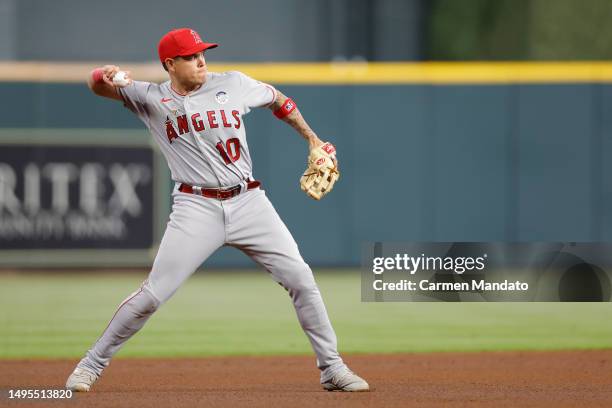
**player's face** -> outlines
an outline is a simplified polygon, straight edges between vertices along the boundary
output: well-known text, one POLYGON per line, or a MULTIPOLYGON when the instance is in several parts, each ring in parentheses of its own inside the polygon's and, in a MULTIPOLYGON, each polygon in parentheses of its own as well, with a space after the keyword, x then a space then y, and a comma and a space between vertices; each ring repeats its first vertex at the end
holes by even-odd
POLYGON ((187 56, 182 56, 174 58, 174 74, 178 80, 186 84, 193 85, 200 85, 204 83, 207 70, 204 52, 200 52, 187 56))

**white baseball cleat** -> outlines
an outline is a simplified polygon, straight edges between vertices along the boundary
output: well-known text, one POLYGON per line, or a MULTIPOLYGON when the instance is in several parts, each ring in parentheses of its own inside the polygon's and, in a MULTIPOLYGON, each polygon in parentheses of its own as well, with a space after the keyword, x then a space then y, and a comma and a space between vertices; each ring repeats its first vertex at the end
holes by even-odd
POLYGON ((347 369, 346 371, 343 371, 335 375, 329 380, 322 384, 323 388, 328 391, 360 392, 364 392, 369 391, 369 384, 363 379, 351 371, 347 369))
POLYGON ((69 377, 66 383, 66 389, 78 392, 88 392, 95 381, 97 380, 98 376, 94 373, 84 369, 77 367, 72 373, 69 377))

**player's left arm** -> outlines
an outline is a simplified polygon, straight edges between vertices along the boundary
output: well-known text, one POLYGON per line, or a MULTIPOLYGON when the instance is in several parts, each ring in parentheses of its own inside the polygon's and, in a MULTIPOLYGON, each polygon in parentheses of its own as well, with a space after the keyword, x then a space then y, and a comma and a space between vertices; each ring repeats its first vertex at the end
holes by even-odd
POLYGON ((309 144, 310 152, 308 156, 306 169, 300 178, 300 187, 307 195, 316 200, 320 200, 331 191, 340 176, 335 147, 329 142, 325 143, 321 140, 306 122, 294 101, 280 92, 276 91, 274 101, 267 106, 272 110, 275 116, 292 126, 309 144))
MULTIPOLYGON (((308 146, 311 151, 316 148, 325 144, 317 135, 308 124, 302 115, 296 104, 292 100, 276 88, 276 97, 272 103, 268 107, 275 115, 280 114, 279 116, 282 121, 289 124, 293 128, 308 142, 308 146)), ((331 158, 337 169, 338 167, 338 160, 334 154, 331 158)))
MULTIPOLYGON (((280 119, 292 127, 308 142, 310 151, 315 148, 324 144, 324 143, 311 128, 305 120, 296 104, 291 112, 280 119)), ((267 107, 274 112, 282 112, 283 109, 286 109, 286 103, 291 100, 277 89, 276 92, 276 99, 269 105, 267 107)), ((337 160, 334 156, 333 160, 335 165, 338 166, 337 160)))

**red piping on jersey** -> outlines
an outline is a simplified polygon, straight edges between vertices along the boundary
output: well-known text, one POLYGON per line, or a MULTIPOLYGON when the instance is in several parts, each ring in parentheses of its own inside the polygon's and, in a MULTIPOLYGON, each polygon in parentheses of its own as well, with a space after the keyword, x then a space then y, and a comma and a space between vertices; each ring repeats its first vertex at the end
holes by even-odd
POLYGON ((174 88, 172 84, 171 82, 170 86, 171 90, 175 93, 180 96, 184 96, 183 97, 187 95, 187 93, 185 94, 183 94, 174 89, 174 88))
POLYGON ((175 89, 174 88, 172 82, 170 84, 170 89, 175 93, 180 96, 184 97, 188 95, 193 92, 197 91, 197 90, 201 89, 204 84, 202 84, 197 88, 190 92, 183 94, 179 92, 175 89))
POLYGON ((139 290, 134 293, 123 301, 118 307, 113 316, 108 323, 106 327, 100 336, 96 341, 96 343, 99 341, 106 331, 112 322, 123 306, 133 299, 134 298, 144 290, 144 282, 139 289, 139 290))
POLYGON ((272 86, 264 83, 264 85, 268 87, 272 92, 273 94, 273 98, 271 102, 264 106, 268 107, 273 104, 276 100, 277 96, 277 92, 275 88, 272 86))

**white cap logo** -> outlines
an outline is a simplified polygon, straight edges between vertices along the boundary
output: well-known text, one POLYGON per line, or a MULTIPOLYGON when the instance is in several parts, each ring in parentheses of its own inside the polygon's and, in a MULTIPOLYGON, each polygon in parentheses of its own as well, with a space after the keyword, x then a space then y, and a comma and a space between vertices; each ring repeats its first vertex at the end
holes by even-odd
POLYGON ((203 43, 199 35, 196 31, 192 30, 190 30, 190 32, 194 39, 195 44, 203 43))

